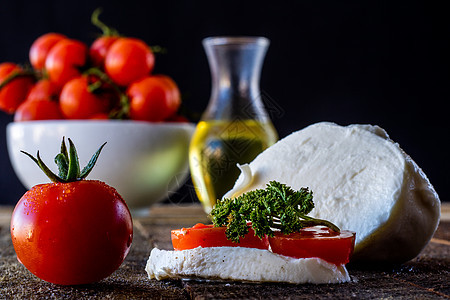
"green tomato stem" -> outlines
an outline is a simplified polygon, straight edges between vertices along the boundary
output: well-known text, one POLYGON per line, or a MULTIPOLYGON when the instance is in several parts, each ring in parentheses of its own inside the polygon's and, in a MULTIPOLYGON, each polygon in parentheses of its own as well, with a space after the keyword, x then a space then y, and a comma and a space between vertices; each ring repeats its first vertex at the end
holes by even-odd
POLYGON ((46 165, 42 160, 39 154, 39 150, 37 153, 37 158, 24 151, 20 151, 32 159, 41 169, 52 182, 59 182, 64 183, 77 181, 82 180, 90 173, 94 166, 99 156, 101 151, 106 143, 102 144, 100 148, 96 151, 84 169, 80 172, 79 160, 75 146, 69 137, 69 150, 68 152, 65 143, 64 136, 63 138, 61 148, 61 152, 55 156, 55 161, 58 165, 59 171, 59 176, 52 172, 46 165))
POLYGON ((18 78, 25 77, 30 77, 34 80, 37 80, 42 77, 41 76, 40 73, 33 70, 32 70, 25 69, 25 70, 20 71, 16 71, 12 72, 8 77, 6 77, 0 85, 0 89, 1 89, 8 84, 14 80, 18 78))
POLYGON ((91 23, 97 27, 103 32, 103 36, 119 36, 119 34, 117 30, 106 25, 106 24, 99 20, 99 15, 101 14, 102 10, 102 8, 98 7, 100 8, 95 9, 91 16, 91 23))

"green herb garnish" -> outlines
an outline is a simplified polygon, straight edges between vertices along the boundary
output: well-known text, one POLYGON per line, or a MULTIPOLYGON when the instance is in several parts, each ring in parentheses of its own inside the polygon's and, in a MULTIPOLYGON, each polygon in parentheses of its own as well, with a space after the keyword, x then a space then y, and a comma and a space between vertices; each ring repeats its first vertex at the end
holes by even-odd
POLYGON ((289 187, 276 181, 271 181, 265 189, 259 189, 245 193, 233 199, 227 198, 218 201, 209 216, 216 227, 223 226, 227 226, 226 233, 227 238, 235 242, 239 242, 239 238, 244 236, 248 233, 249 229, 247 222, 251 222, 251 226, 255 232, 255 235, 262 239, 265 235, 274 236, 274 229, 278 229, 284 234, 288 234, 299 231, 305 227, 320 225, 326 226, 339 233, 340 229, 329 221, 313 218, 306 215, 314 209, 313 194, 308 188, 302 188, 296 191, 289 187))

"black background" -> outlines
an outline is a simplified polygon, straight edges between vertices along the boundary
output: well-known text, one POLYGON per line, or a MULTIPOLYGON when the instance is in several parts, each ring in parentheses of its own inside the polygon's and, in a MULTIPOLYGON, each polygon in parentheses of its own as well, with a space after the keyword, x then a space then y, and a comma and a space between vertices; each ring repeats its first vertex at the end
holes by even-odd
MULTIPOLYGON (((260 35, 268 37, 271 41, 262 72, 261 87, 270 105, 269 110, 280 137, 318 121, 332 121, 342 125, 354 123, 367 123, 380 125, 420 165, 435 187, 442 201, 448 201, 449 169, 448 140, 449 136, 448 111, 450 65, 449 61, 450 19, 443 1, 389 1, 142 1, 19 1, 3 0, 0 4, 0 62, 9 61, 26 64, 30 45, 37 37, 48 32, 58 32, 90 44, 99 32, 90 22, 90 15, 95 8, 103 6, 102 20, 125 35, 138 37, 153 45, 159 45, 168 49, 168 54, 156 56, 156 73, 167 73, 176 80, 184 96, 184 105, 200 113, 208 102, 210 90, 210 76, 208 64, 201 43, 202 38, 217 35, 260 35)), ((13 172, 7 155, 5 134, 6 124, 12 121, 12 116, 0 111, 0 204, 14 204, 25 191, 13 172)))

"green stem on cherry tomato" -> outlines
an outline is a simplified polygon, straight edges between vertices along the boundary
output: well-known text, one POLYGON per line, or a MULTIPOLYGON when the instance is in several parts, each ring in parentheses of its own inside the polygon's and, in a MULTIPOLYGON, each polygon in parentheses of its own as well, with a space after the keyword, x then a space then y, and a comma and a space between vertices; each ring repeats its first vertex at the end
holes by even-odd
POLYGON ((158 45, 154 45, 156 46, 150 46, 150 48, 154 54, 155 53, 166 54, 167 52, 167 48, 162 47, 158 45))
POLYGON ((0 85, 0 89, 1 89, 12 81, 18 78, 25 77, 31 77, 35 80, 37 80, 42 77, 41 73, 31 69, 25 69, 21 71, 13 71, 0 85))
POLYGON ((96 67, 92 67, 83 72, 84 75, 92 75, 98 78, 100 80, 96 82, 95 82, 89 86, 89 92, 93 92, 97 89, 100 88, 103 83, 105 83, 109 85, 120 95, 124 94, 123 93, 119 87, 113 81, 107 74, 96 67))
MULTIPOLYGON (((91 16, 91 23, 101 30, 103 32, 103 36, 120 36, 120 33, 115 29, 111 27, 110 27, 101 21, 100 22, 99 16, 102 12, 102 8, 98 7, 100 8, 95 9, 91 16)), ((166 54, 168 49, 157 45, 149 47, 150 48, 154 54, 155 53, 166 54)))
POLYGON ((106 25, 106 24, 99 20, 99 15, 101 14, 102 10, 102 8, 98 7, 100 8, 95 9, 93 13, 92 12, 91 20, 92 24, 99 28, 103 32, 103 36, 118 36, 120 35, 117 30, 106 25))
POLYGON ((92 75, 96 76, 99 80, 89 86, 89 91, 92 92, 101 87, 102 84, 105 83, 109 84, 119 96, 119 104, 117 108, 113 109, 110 113, 108 117, 111 119, 125 119, 129 117, 130 108, 129 99, 127 95, 122 91, 106 73, 102 71, 98 68, 94 67, 95 68, 90 68, 83 73, 87 75, 92 75))
POLYGON ((88 89, 89 92, 92 93, 93 93, 100 88, 103 84, 103 82, 99 80, 100 81, 97 81, 93 83, 89 84, 88 89))
POLYGON ((111 119, 127 119, 129 116, 130 108, 129 97, 122 93, 120 95, 119 104, 117 108, 113 109, 110 113, 108 117, 111 119))
POLYGON ((84 75, 93 75, 99 79, 101 83, 106 83, 110 85, 114 88, 114 90, 120 93, 122 93, 122 92, 118 86, 111 80, 107 74, 96 67, 93 67, 88 69, 83 72, 84 75))

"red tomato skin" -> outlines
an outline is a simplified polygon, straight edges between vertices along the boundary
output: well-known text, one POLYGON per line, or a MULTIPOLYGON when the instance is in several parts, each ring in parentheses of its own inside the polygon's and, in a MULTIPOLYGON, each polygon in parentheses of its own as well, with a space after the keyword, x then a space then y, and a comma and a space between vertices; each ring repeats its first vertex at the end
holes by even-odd
POLYGON ((191 228, 184 228, 171 231, 171 237, 174 250, 178 251, 182 250, 191 249, 201 246, 202 247, 222 247, 226 246, 231 247, 241 247, 263 249, 269 249, 268 237, 260 239, 254 235, 253 229, 249 227, 249 233, 243 238, 241 238, 239 243, 231 242, 233 241, 227 239, 225 233, 226 227, 215 227, 212 225, 197 224, 191 228))
MULTIPOLYGON (((14 113, 17 108, 26 98, 28 93, 34 84, 34 80, 30 77, 19 77, 14 79, 0 89, 0 109, 10 114, 14 113)), ((17 65, 9 62, 5 62, 0 64, 0 84, 4 82, 12 73, 17 71, 19 72, 23 70, 17 65)))
POLYGON ((130 99, 130 118, 134 120, 138 120, 154 122, 159 122, 164 120, 173 115, 178 109, 181 103, 181 98, 179 90, 174 81, 167 76, 163 75, 158 75, 154 76, 148 76, 131 84, 127 90, 127 94, 130 99))
POLYGON ((62 40, 67 38, 66 36, 58 33, 47 33, 37 38, 33 43, 30 48, 29 55, 29 59, 32 66, 36 69, 41 69, 45 67, 45 61, 48 54, 52 47, 57 43, 62 40))
POLYGON ((120 37, 117 36, 103 36, 98 38, 94 41, 90 47, 89 52, 89 56, 93 65, 99 67, 103 67, 107 53, 112 44, 120 37))
POLYGON ((104 65, 107 75, 116 83, 122 86, 126 86, 137 80, 138 80, 149 74, 153 69, 155 60, 154 55, 149 46, 141 40, 133 38, 118 38, 109 48, 107 52, 104 65))
POLYGON ((13 245, 19 260, 31 273, 44 280, 55 284, 68 285, 86 284, 99 281, 113 273, 122 263, 129 251, 132 241, 133 231, 131 215, 124 201, 115 189, 102 182, 93 180, 83 180, 78 182, 68 183, 56 183, 37 185, 24 194, 17 204, 12 215, 11 226, 11 233, 13 245))
POLYGON ((87 77, 81 76, 72 79, 64 85, 60 95, 60 105, 62 113, 66 118, 73 119, 87 119, 96 114, 109 112, 110 107, 110 103, 107 98, 105 98, 96 95, 88 91, 89 82, 87 77))
POLYGON ((170 77, 166 75, 155 75, 154 78, 157 78, 162 81, 165 82, 167 88, 170 92, 171 97, 169 97, 166 101, 166 107, 168 111, 169 116, 172 115, 177 112, 178 108, 180 107, 181 101, 181 94, 179 89, 175 81, 170 77))
POLYGON ((80 75, 81 73, 79 68, 85 66, 87 59, 87 46, 83 43, 79 41, 70 39, 63 39, 54 45, 49 52, 45 62, 45 68, 48 74, 50 81, 54 82, 58 87, 62 87, 69 80, 80 75))
POLYGON ((299 233, 293 233, 288 235, 284 235, 280 232, 276 232, 274 237, 269 237, 269 241, 272 251, 279 254, 296 258, 301 258, 318 257, 336 265, 344 265, 349 262, 354 249, 355 241, 355 233, 350 231, 343 230, 338 234, 325 227, 309 227, 304 229, 299 233))
POLYGON ((46 120, 65 119, 60 109, 59 103, 55 101, 49 99, 39 98, 40 99, 27 100, 20 105, 16 111, 14 115, 14 121, 16 122, 38 120, 46 120))
POLYGON ((189 120, 184 116, 176 114, 173 115, 169 117, 164 120, 166 122, 185 123, 189 123, 189 120))
POLYGON ((95 114, 90 117, 91 120, 109 120, 109 115, 105 113, 97 113, 99 114, 95 114))
POLYGON ((58 100, 59 90, 57 86, 52 82, 47 79, 42 79, 37 82, 34 85, 30 90, 27 96, 26 101, 33 100, 51 99, 56 101, 58 100))

